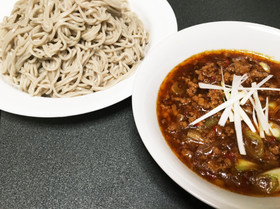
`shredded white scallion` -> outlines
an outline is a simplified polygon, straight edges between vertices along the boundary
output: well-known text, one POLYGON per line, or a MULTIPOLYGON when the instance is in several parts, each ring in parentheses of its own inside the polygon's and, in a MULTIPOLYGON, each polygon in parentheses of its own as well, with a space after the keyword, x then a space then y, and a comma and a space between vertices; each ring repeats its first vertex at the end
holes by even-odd
MULTIPOLYGON (((240 103, 242 105, 244 105, 247 101, 249 98, 250 97, 251 97, 253 93, 257 91, 257 90, 251 88, 251 89, 247 95, 247 96, 242 99, 240 103)), ((260 87, 265 83, 271 78, 272 78, 272 75, 269 75, 259 83, 257 85, 251 86, 254 88, 258 88, 260 87)))
POLYGON ((241 121, 242 119, 252 132, 256 132, 257 127, 259 135, 263 138, 265 137, 265 133, 268 134, 272 133, 272 129, 269 123, 268 112, 269 106, 268 98, 266 98, 266 104, 264 108, 262 108, 258 93, 259 90, 263 90, 280 91, 280 88, 266 88, 260 87, 264 84, 273 76, 269 75, 257 84, 254 82, 251 87, 243 87, 242 83, 249 77, 245 74, 241 76, 234 75, 233 78, 232 85, 226 85, 224 81, 223 73, 223 69, 221 67, 221 71, 222 79, 221 86, 203 83, 199 83, 199 87, 203 89, 223 90, 225 97, 225 101, 221 104, 207 113, 197 119, 189 124, 190 126, 194 125, 219 112, 220 111, 224 110, 220 118, 218 123, 220 126, 224 126, 228 120, 234 123, 239 151, 241 155, 246 155, 246 152, 243 140, 241 121), (249 100, 251 103, 253 108, 252 113, 252 121, 246 113, 241 107, 249 100))
POLYGON ((237 141, 238 146, 240 154, 242 155, 246 155, 246 152, 243 140, 242 130, 240 114, 238 107, 238 105, 240 104, 236 103, 234 105, 234 124, 236 133, 237 141))

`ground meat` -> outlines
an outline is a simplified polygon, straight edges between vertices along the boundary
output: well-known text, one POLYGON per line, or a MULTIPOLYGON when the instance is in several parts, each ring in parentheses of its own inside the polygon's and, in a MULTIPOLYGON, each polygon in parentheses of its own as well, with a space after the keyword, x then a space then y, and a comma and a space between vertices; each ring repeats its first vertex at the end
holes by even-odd
POLYGON ((203 169, 205 173, 206 172, 217 174, 221 172, 223 172, 231 168, 232 164, 231 160, 227 158, 224 157, 227 152, 226 147, 222 148, 217 142, 214 147, 212 143, 210 144, 206 144, 198 148, 194 155, 193 161, 194 167, 194 169, 201 170, 203 169))
POLYGON ((189 78, 185 78, 186 88, 187 86, 186 91, 187 95, 190 97, 194 96, 196 94, 198 87, 198 83, 195 81, 194 81, 189 78))
POLYGON ((237 75, 242 75, 250 72, 253 67, 251 63, 250 64, 246 58, 238 58, 236 59, 232 59, 232 64, 230 64, 227 68, 228 71, 237 75))
POLYGON ((225 134, 228 136, 232 136, 235 132, 233 128, 229 126, 225 126, 225 130, 224 128, 225 132, 225 134))
POLYGON ((200 69, 195 71, 195 72, 198 76, 198 81, 203 82, 211 83, 221 81, 221 76, 218 76, 221 74, 220 67, 217 65, 213 63, 207 63, 200 69))
POLYGON ((269 151, 275 155, 279 155, 280 151, 280 147, 276 145, 272 147, 269 147, 269 151))
POLYGON ((223 99, 225 97, 223 92, 220 90, 209 90, 207 96, 209 98, 210 98, 209 104, 211 108, 212 109, 213 109, 224 102, 223 99))

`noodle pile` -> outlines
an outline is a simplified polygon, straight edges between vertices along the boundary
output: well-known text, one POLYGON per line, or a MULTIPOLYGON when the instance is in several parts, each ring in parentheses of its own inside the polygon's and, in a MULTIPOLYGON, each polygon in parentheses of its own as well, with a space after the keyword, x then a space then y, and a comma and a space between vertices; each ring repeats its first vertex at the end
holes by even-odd
POLYGON ((5 17, 0 26, 0 72, 22 90, 33 96, 60 97, 71 97, 83 95, 106 89, 112 86, 131 75, 144 56, 146 46, 149 40, 149 35, 142 23, 130 9, 126 0, 21 0, 16 3, 10 17, 5 17))

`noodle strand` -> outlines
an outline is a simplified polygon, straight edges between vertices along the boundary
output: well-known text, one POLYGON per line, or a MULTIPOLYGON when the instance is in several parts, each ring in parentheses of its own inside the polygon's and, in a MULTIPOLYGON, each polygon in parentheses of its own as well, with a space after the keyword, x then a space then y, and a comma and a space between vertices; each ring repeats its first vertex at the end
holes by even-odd
POLYGON ((131 75, 145 55, 145 49, 149 40, 149 35, 143 24, 134 13, 130 11, 127 0, 19 0, 15 5, 13 10, 9 17, 5 17, 0 26, 0 73, 17 87, 33 96, 60 97, 68 97, 79 96, 107 89, 131 75))

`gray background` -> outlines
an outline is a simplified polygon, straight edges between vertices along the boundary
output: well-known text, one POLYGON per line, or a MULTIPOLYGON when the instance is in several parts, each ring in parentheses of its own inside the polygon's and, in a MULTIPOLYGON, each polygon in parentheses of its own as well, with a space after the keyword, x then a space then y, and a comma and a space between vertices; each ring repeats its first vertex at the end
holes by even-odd
MULTIPOLYGON (((0 209, 27 208, 171 208, 211 208, 182 189, 176 184, 161 170, 148 153, 139 136, 134 122, 131 105, 131 97, 117 104, 96 112, 73 117, 53 119, 42 119, 19 116, 4 112, 0 112, 1 117, 0 138, 0 209)), ((280 28, 280 1, 257 0, 168 0, 177 17, 179 29, 205 22, 223 20, 239 20, 260 23, 280 28)))

